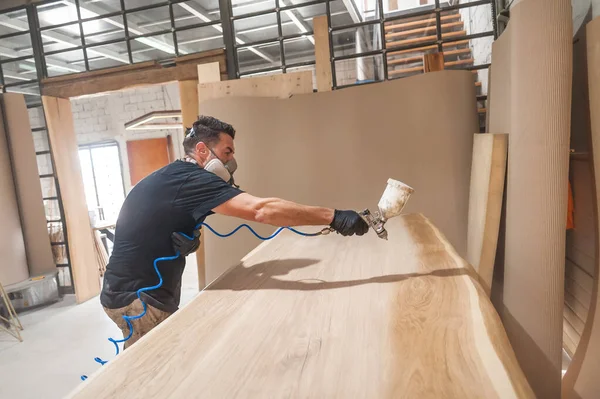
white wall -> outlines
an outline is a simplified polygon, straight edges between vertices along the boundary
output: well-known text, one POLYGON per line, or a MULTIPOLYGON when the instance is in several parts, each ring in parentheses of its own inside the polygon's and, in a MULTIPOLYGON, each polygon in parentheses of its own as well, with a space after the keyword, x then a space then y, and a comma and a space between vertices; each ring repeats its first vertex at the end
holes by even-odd
MULTIPOLYGON (((478 33, 485 32, 493 30, 493 19, 490 5, 481 5, 479 6, 460 9, 461 17, 468 35, 478 33)), ((493 36, 471 40, 470 44, 474 61, 474 65, 486 64, 491 62, 491 52, 492 44, 494 40, 493 36)), ((478 70, 478 81, 482 82, 481 94, 488 94, 488 69, 478 70)), ((461 3, 466 2, 461 0, 461 3)))
POLYGON ((178 83, 173 83, 165 85, 157 85, 117 92, 105 95, 81 98, 71 100, 74 121, 78 144, 87 144, 113 140, 118 142, 122 161, 125 186, 127 191, 131 189, 126 145, 126 141, 164 137, 170 134, 174 140, 176 157, 182 157, 181 144, 183 137, 183 129, 177 129, 134 131, 125 131, 125 123, 153 111, 170 110, 180 109, 178 83))

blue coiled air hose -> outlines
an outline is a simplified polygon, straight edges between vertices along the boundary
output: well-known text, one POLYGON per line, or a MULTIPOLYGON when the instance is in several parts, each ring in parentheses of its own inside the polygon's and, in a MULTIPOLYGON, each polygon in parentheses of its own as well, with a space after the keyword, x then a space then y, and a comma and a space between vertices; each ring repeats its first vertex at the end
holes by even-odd
MULTIPOLYGON (((142 293, 157 289, 161 287, 163 283, 163 279, 158 267, 158 262, 174 260, 180 256, 179 252, 172 256, 160 257, 155 259, 153 263, 154 269, 159 279, 158 284, 148 287, 138 289, 136 293, 143 306, 143 310, 140 314, 132 316, 126 315, 122 316, 129 328, 129 335, 119 340, 112 338, 107 339, 114 344, 117 356, 120 352, 118 343, 124 343, 132 337, 134 330, 131 321, 142 318, 147 313, 147 305, 141 297, 142 293)), ((302 232, 291 227, 279 227, 274 233, 269 236, 260 236, 252 227, 245 223, 240 225, 230 232, 226 234, 222 234, 218 232, 208 224, 202 222, 195 226, 194 230, 198 229, 202 226, 204 226, 217 236, 221 238, 226 238, 231 236, 237 232, 242 228, 246 228, 255 236, 259 239, 264 241, 272 239, 284 230, 287 229, 301 236, 312 237, 321 235, 321 232, 313 233, 308 233, 302 232)), ((97 357, 93 359, 99 364, 103 365, 109 362, 97 357)), ((190 240, 195 239, 183 233, 179 233, 190 240)), ((82 375, 80 380, 86 380, 88 376, 82 375)))

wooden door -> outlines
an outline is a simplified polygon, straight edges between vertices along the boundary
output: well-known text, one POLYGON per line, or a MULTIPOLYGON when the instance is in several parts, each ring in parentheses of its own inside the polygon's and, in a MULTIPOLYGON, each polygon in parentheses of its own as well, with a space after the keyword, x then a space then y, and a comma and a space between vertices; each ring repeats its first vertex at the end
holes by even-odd
POLYGON ((131 185, 133 186, 145 177, 169 163, 169 159, 168 142, 167 138, 159 138, 155 139, 148 139, 144 140, 126 141, 131 185))

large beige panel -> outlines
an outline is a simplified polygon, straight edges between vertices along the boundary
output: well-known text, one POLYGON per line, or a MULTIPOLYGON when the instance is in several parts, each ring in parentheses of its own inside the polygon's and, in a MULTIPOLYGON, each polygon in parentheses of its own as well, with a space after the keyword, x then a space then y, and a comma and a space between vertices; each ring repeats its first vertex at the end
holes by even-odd
POLYGON ((0 232, 0 253, 2 257, 0 264, 0 283, 7 285, 19 282, 27 279, 29 275, 27 264, 26 254, 17 201, 9 151, 4 125, 4 116, 0 109, 0 221, 1 225, 0 232))
POLYGON ((211 285, 190 303, 101 369, 72 393, 71 398, 290 398, 409 398, 420 399, 457 398, 534 398, 533 394, 517 362, 499 318, 477 281, 471 266, 461 258, 437 228, 422 215, 405 215, 388 221, 389 242, 374 236, 348 238, 335 235, 313 238, 300 237, 288 232, 252 252, 228 274, 211 285))
MULTIPOLYGON (((582 335, 581 347, 586 340, 585 350, 577 350, 575 360, 581 363, 579 375, 571 376, 575 378, 574 392, 566 392, 568 398, 591 398, 600 397, 600 380, 597 375, 600 368, 600 304, 598 304, 598 263, 595 267, 595 276, 592 297, 593 301, 589 318, 593 321, 587 323, 586 330, 582 335)), ((596 199, 600 194, 600 18, 596 18, 587 25, 587 52, 590 110, 594 167, 596 194, 596 199)))
MULTIPOLYGON (((286 100, 255 98, 225 98, 200 104, 202 111, 231 123, 236 129, 236 155, 239 165, 235 180, 245 190, 257 196, 275 196, 304 203, 346 209, 375 208, 390 176, 414 187, 415 191, 406 208, 406 212, 423 212, 435 222, 463 256, 466 252, 467 218, 473 131, 477 129, 475 94, 471 73, 466 71, 445 71, 389 82, 329 92, 296 96, 286 100)), ((219 276, 260 242, 248 232, 242 231, 226 240, 206 232, 207 282, 219 276)), ((222 232, 234 229, 242 221, 216 215, 208 218, 207 222, 222 232)), ((272 227, 253 224, 263 235, 273 231, 272 227)))
POLYGON ((572 75, 572 16, 570 1, 527 0, 511 9, 511 20, 507 30, 493 48, 494 69, 490 121, 490 130, 509 133, 503 298, 501 303, 496 304, 522 367, 539 398, 556 398, 560 396, 564 281, 565 241, 572 75))
POLYGON ((507 134, 475 134, 474 139, 469 201, 467 255, 467 260, 475 269, 479 275, 481 284, 488 295, 491 291, 494 264, 497 246, 504 189, 507 156, 508 138, 507 134))
POLYGON ((90 223, 86 202, 79 160, 70 100, 46 96, 42 96, 42 98, 49 136, 58 179, 60 186, 68 235, 70 261, 73 275, 76 299, 79 304, 99 294, 100 290, 100 280, 97 260, 95 256, 94 239, 90 223))
POLYGON ((51 248, 47 227, 41 188, 33 138, 26 105, 23 94, 7 93, 0 96, 4 107, 6 124, 12 159, 17 194, 25 243, 28 267, 30 275, 34 276, 51 272, 56 270, 51 248))

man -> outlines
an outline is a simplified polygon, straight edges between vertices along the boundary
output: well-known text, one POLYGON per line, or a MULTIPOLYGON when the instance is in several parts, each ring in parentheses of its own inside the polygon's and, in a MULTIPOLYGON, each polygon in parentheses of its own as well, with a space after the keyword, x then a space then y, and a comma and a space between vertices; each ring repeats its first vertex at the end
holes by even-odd
POLYGON ((160 288, 142 293, 142 298, 147 304, 147 314, 141 318, 132 321, 134 329, 132 337, 125 342, 125 349, 177 310, 180 301, 181 281, 185 263, 185 256, 198 248, 200 234, 193 229, 210 214, 215 213, 276 226, 329 225, 336 231, 345 236, 366 234, 368 226, 356 212, 302 205, 276 198, 259 198, 243 192, 234 186, 232 175, 236 168, 234 153, 235 130, 232 126, 211 117, 201 117, 187 133, 183 145, 186 155, 185 159, 176 161, 153 173, 138 183, 131 191, 124 202, 117 222, 114 247, 104 278, 104 283, 100 299, 107 314, 121 329, 125 338, 131 333, 122 315, 136 316, 144 310, 136 294, 137 289, 157 285, 157 276, 153 266, 154 260, 159 257, 173 256, 177 251, 183 255, 174 260, 161 261, 158 266, 164 282, 160 288), (183 236, 179 232, 194 236, 193 241, 183 236))

